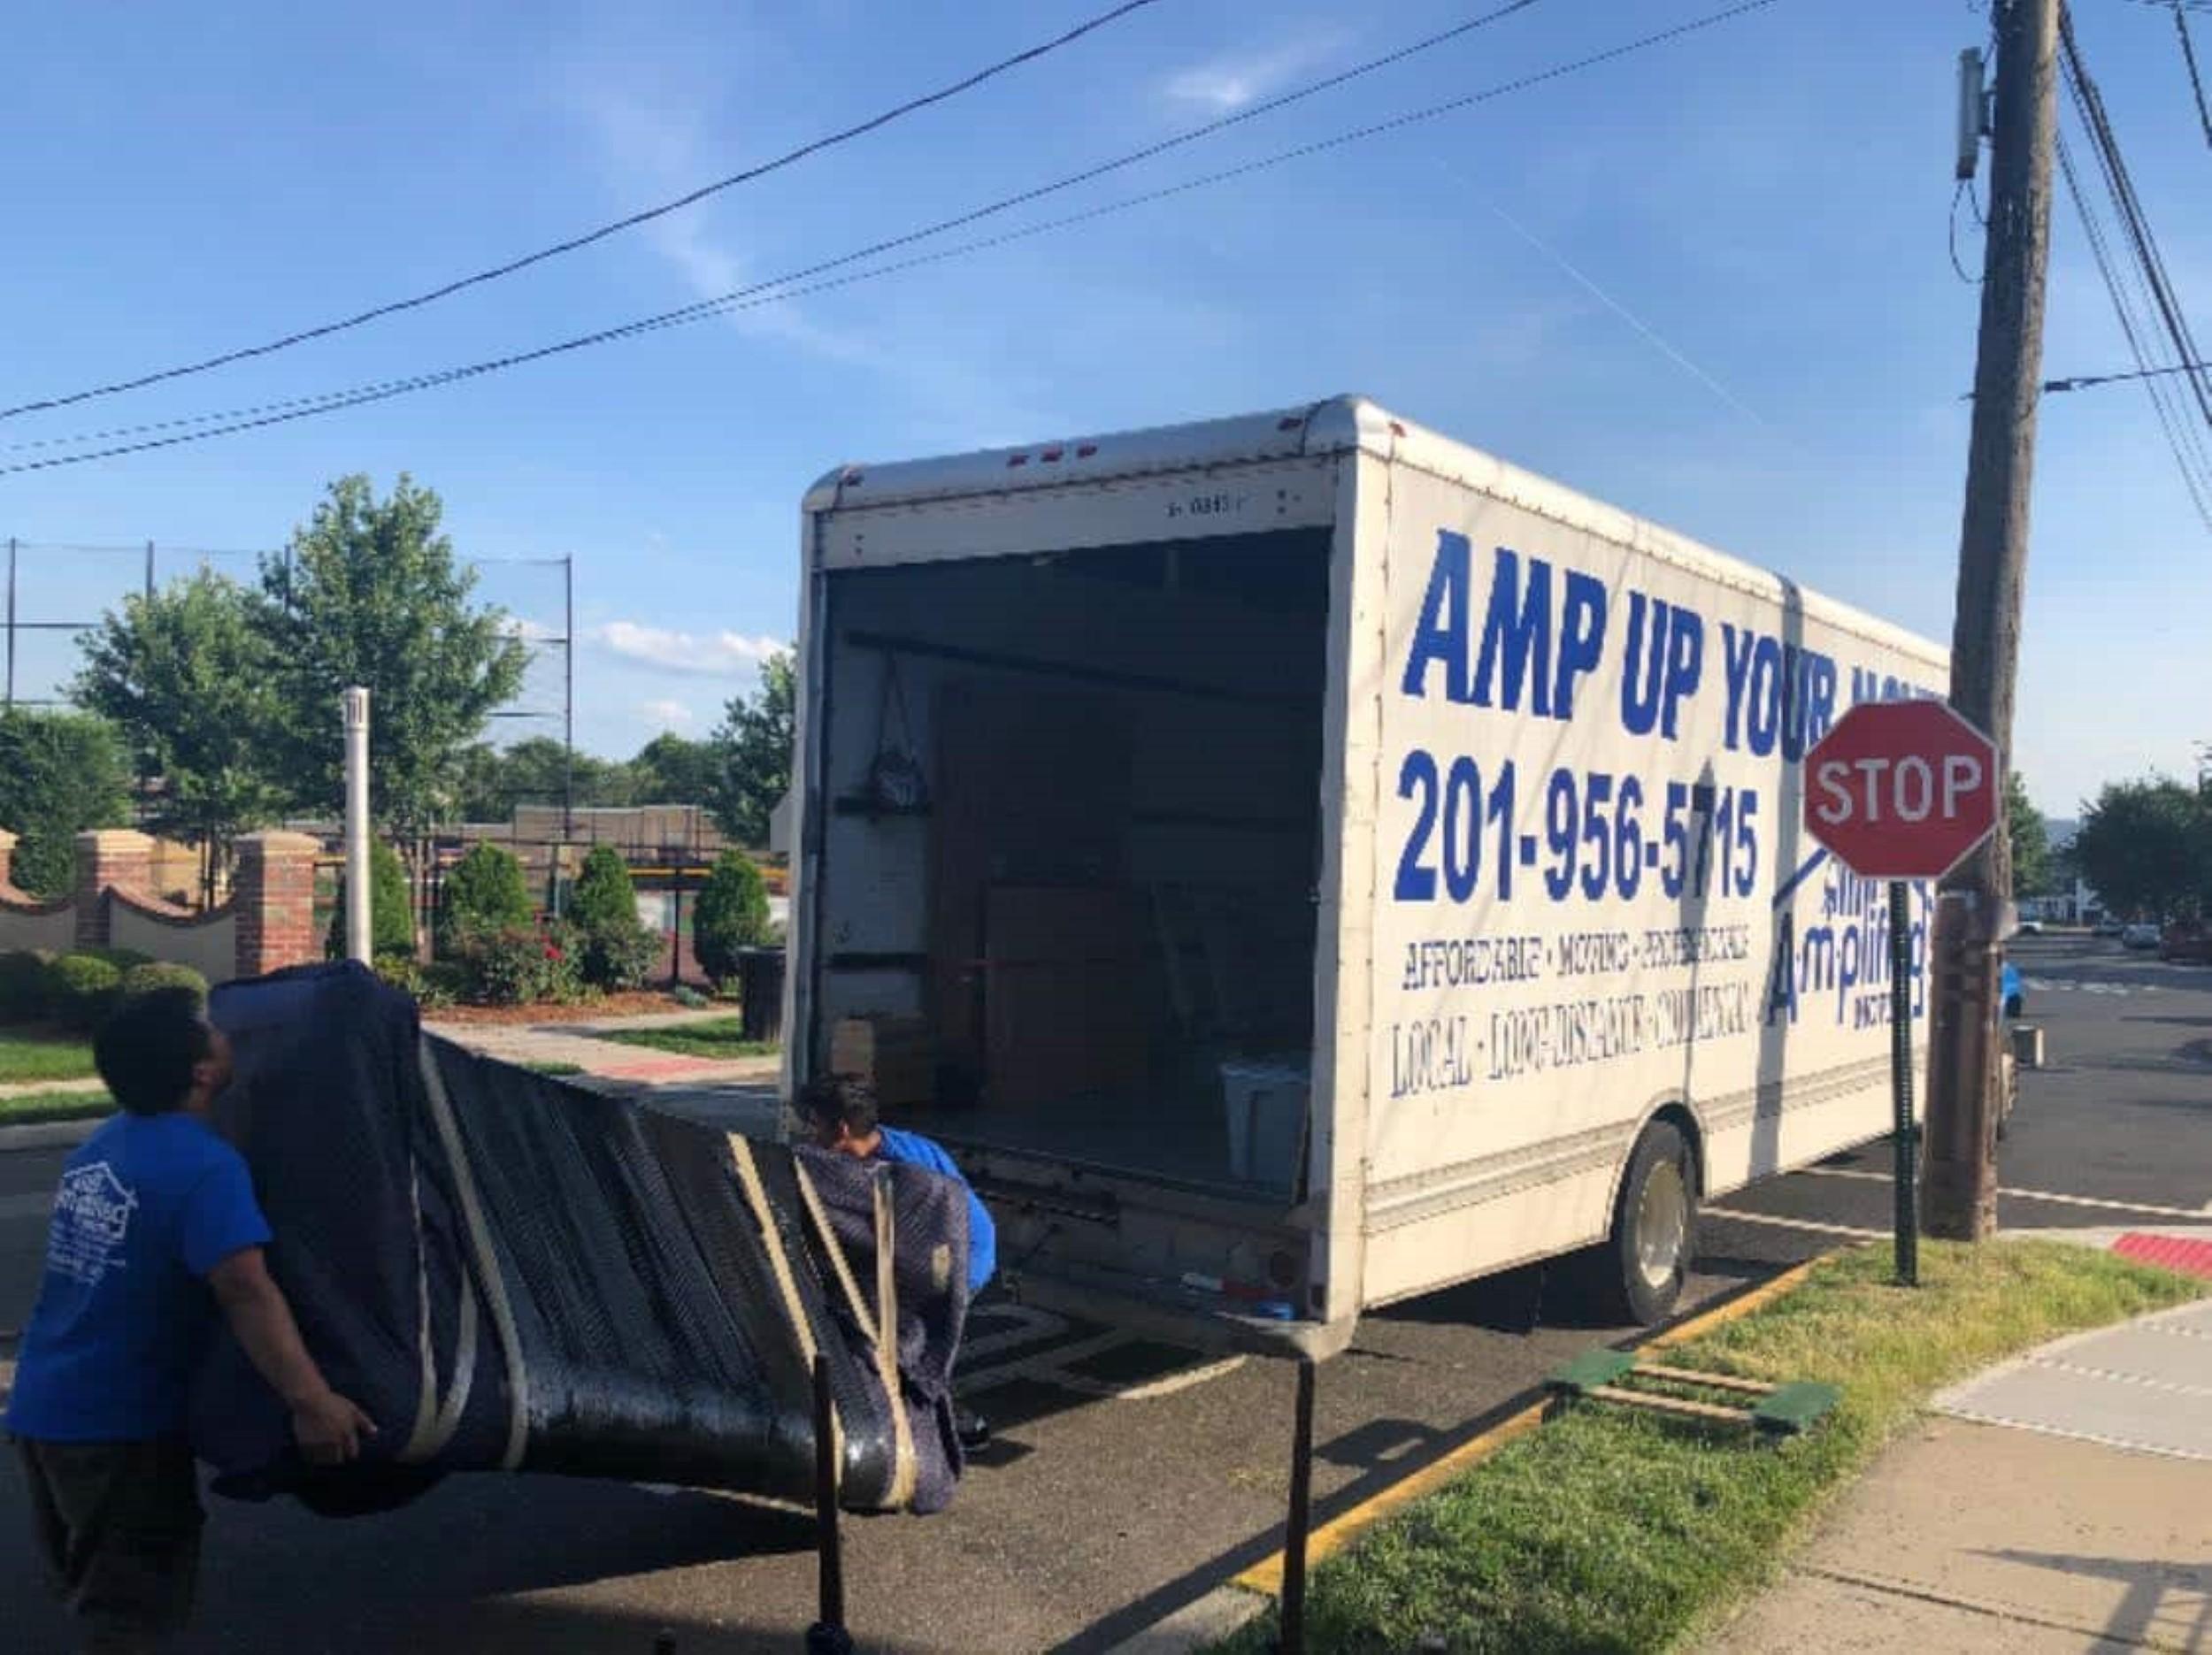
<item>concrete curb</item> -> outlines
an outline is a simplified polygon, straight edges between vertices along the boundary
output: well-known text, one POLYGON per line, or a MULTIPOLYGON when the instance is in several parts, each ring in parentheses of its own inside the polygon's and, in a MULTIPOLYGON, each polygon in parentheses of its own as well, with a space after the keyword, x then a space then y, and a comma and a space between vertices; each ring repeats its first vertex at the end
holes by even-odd
POLYGON ((73 1147, 87 1140, 108 1117, 96 1119, 57 1122, 0 1127, 0 1154, 73 1147))

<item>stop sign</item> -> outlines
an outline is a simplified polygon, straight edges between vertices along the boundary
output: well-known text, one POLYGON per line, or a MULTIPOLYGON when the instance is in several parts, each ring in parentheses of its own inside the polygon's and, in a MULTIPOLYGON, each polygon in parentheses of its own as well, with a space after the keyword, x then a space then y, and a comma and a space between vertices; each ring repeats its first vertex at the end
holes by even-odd
POLYGON ((1997 752, 1988 737, 1945 703, 1932 699, 1863 703, 1849 710, 1806 756, 1806 820, 1809 833, 1859 876, 1886 880, 1939 878, 1977 847, 1995 826, 1999 805, 1997 752))

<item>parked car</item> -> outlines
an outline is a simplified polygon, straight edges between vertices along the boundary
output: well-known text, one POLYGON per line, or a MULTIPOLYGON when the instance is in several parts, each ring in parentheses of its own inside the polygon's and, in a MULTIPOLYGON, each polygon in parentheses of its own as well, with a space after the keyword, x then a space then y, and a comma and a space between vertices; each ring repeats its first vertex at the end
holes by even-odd
POLYGON ((2137 922, 2125 926, 2121 935, 2123 946, 2131 949, 2155 950, 2161 946, 2162 931, 2159 924, 2147 922, 2137 922))
POLYGON ((2004 1017, 2016 1021, 2023 1015, 2024 1008, 2023 979, 2016 965, 2008 961, 2002 964, 2001 975, 2001 1002, 2004 1017))
POLYGON ((2201 919, 2177 920, 2166 927, 2159 940, 2158 949, 2160 959, 2171 962, 2212 964, 2212 925, 2201 919))
POLYGON ((2116 917, 2108 916, 2097 921, 2092 929, 2092 936, 2099 939, 2117 939, 2123 936, 2125 929, 2124 923, 2116 917))
POLYGON ((2044 934, 2045 927, 2043 922, 2036 919, 2027 919, 2018 923, 2014 932, 2015 936, 2040 936, 2044 934))

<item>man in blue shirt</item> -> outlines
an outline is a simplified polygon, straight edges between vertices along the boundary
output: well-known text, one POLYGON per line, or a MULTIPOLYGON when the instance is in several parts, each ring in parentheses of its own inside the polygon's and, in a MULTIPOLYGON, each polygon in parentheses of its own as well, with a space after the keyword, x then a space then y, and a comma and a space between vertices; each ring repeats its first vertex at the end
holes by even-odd
POLYGON ((373 1426, 354 1404, 333 1391, 304 1347, 286 1299, 267 1272, 263 1250, 271 1238, 242 1157, 208 1125, 208 1107, 230 1077, 230 1049, 189 990, 156 992, 128 1002, 96 1036, 94 1061, 120 1110, 67 1159, 54 1204, 42 1285, 21 1344, 5 1424, 23 1462, 39 1539, 58 1589, 96 1651, 145 1651, 184 1622, 193 1600, 202 1517, 194 1460, 182 1435, 188 1383, 221 1314, 257 1369, 287 1402, 301 1452, 318 1464, 351 1460, 373 1426))
MULTIPOLYGON (((872 1084, 854 1076, 819 1075, 800 1090, 797 1109, 813 1141, 820 1147, 862 1159, 876 1159, 917 1165, 955 1181, 966 1194, 969 1230, 967 1277, 971 1299, 980 1293, 995 1270, 995 1231, 992 1217, 946 1150, 927 1137, 880 1124, 878 1098, 872 1084)), ((956 1405, 955 1420, 964 1447, 978 1448, 989 1439, 989 1426, 979 1415, 956 1405)))

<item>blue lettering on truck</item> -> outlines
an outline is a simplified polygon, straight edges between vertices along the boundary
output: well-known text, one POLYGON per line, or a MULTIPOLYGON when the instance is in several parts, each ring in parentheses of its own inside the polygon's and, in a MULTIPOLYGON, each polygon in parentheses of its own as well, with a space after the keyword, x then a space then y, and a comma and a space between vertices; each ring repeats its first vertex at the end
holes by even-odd
MULTIPOLYGON (((1394 901, 1446 916, 1463 908, 1487 916, 1474 936, 1448 924, 1409 946, 1401 987, 1408 992, 1587 977, 1593 992, 1486 1015, 1431 1016, 1390 1026, 1392 1094, 1416 1095, 1823 1015, 1843 1028, 1869 1028, 1888 1017, 1887 908, 1777 816, 1798 806, 1748 782, 1717 779, 1710 762, 1681 748, 1689 730, 1717 732, 1717 751, 1796 767, 1850 703, 1932 693, 1885 669, 1847 662, 1780 632, 1708 617, 1684 601, 1596 577, 1501 543, 1482 555, 1466 534, 1440 528, 1396 686, 1402 697, 1555 721, 1610 717, 1653 761, 1621 769, 1616 745, 1604 769, 1564 762, 1532 769, 1498 743, 1449 752, 1418 744, 1396 752, 1390 774, 1407 823, 1389 885, 1394 901), (1591 911, 1647 897, 1655 890, 1684 910, 1681 928, 1633 934, 1604 927, 1558 935, 1501 919, 1499 906, 1532 900, 1591 911), (1652 993, 1606 993, 1602 974, 1712 961, 1767 974, 1652 993), (1819 923, 1801 924, 1794 905, 1804 880, 1824 871, 1819 923), (1740 921, 1719 908, 1766 897, 1740 921), (1775 865, 1786 830, 1792 866, 1775 865)), ((1928 894, 1920 893, 1914 927, 1916 962, 1924 962, 1928 894)), ((1923 1015, 1924 963, 1914 964, 1916 1016, 1923 1015)))

